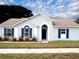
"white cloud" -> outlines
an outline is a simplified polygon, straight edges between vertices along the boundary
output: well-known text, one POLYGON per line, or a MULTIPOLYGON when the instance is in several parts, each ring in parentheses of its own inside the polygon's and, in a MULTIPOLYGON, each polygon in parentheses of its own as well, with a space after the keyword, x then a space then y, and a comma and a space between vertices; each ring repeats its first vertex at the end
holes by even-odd
POLYGON ((70 9, 73 11, 79 9, 79 2, 77 1, 74 2, 69 4, 68 7, 70 9))
POLYGON ((79 6, 79 2, 77 0, 76 2, 71 3, 70 2, 69 7, 74 7, 79 6))
POLYGON ((48 5, 53 1, 55 0, 50 0, 47 2, 47 6, 48 5))
POLYGON ((63 5, 61 5, 54 8, 59 11, 63 11, 65 6, 63 5))
POLYGON ((0 2, 1 6, 2 5, 6 4, 4 2, 0 2))
POLYGON ((74 15, 79 15, 79 12, 73 12, 68 15, 76 16, 74 15))

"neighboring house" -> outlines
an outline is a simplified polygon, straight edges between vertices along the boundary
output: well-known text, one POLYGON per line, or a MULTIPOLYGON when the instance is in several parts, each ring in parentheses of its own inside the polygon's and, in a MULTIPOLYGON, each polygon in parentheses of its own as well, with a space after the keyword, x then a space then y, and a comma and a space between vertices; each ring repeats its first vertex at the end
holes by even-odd
POLYGON ((6 37, 4 36, 17 38, 21 37, 22 38, 27 37, 31 38, 36 37, 38 41, 46 41, 61 40, 79 40, 79 24, 78 24, 72 20, 70 19, 53 19, 45 15, 38 14, 38 15, 33 16, 29 18, 24 18, 16 19, 18 18, 14 19, 10 19, 6 21, 1 24, 0 25, 0 37, 6 37))

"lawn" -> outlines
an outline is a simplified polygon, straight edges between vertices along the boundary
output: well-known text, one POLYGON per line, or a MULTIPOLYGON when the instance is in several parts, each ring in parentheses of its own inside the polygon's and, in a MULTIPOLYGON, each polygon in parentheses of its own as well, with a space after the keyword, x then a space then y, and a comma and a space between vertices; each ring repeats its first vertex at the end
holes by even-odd
POLYGON ((79 54, 75 54, 71 53, 73 54, 69 53, 71 54, 0 54, 0 59, 79 59, 79 54))
POLYGON ((44 43, 21 43, 23 42, 19 43, 21 42, 17 43, 10 43, 12 42, 8 43, 10 42, 4 43, 0 43, 0 48, 79 48, 79 41, 50 41, 52 42, 44 43))

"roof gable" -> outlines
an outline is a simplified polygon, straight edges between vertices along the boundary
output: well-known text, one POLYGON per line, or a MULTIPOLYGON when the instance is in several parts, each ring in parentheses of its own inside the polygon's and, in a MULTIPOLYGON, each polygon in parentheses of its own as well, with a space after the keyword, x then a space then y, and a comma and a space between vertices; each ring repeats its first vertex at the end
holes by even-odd
MULTIPOLYGON (((20 19, 14 18, 10 19, 6 21, 1 24, 0 25, 0 26, 5 27, 13 27, 21 23, 32 19, 36 17, 41 16, 48 18, 49 18, 49 17, 41 14, 37 14, 37 15, 27 18, 18 18, 20 19)), ((51 19, 52 18, 50 18, 50 19, 51 19)))

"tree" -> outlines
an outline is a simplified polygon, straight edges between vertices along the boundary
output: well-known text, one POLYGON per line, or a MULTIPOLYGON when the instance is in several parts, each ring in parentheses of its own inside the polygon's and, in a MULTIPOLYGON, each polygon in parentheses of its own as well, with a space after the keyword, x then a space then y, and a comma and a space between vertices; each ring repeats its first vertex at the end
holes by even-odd
POLYGON ((27 17, 25 18, 33 16, 32 11, 19 5, 0 5, 0 23, 1 23, 11 18, 18 18, 27 17))
POLYGON ((76 20, 75 22, 79 24, 79 18, 77 19, 76 20))

